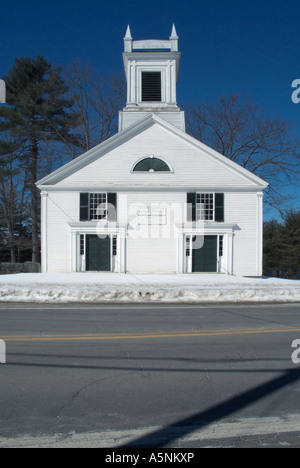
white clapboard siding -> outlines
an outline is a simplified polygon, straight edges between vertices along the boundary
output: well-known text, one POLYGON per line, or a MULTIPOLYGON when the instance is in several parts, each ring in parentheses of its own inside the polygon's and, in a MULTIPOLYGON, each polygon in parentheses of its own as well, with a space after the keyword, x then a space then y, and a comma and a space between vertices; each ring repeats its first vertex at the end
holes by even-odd
POLYGON ((172 274, 177 272, 177 256, 176 254, 177 244, 175 239, 150 238, 140 238, 134 240, 129 238, 127 242, 127 272, 132 274, 137 273, 160 274, 172 274))
POLYGON ((166 192, 130 192, 119 195, 123 207, 127 206, 127 221, 128 225, 127 246, 127 264, 126 269, 128 273, 177 273, 177 242, 178 244, 176 225, 182 222, 184 218, 185 209, 186 195, 182 193, 166 192))
POLYGON ((45 227, 47 239, 47 268, 48 272, 71 272, 71 240, 69 223, 78 221, 79 207, 79 193, 71 191, 61 192, 55 192, 55 191, 48 194, 47 199, 46 228, 45 227))
MULTIPOLYGON (((119 113, 119 132, 127 128, 136 122, 138 122, 141 118, 146 117, 150 113, 142 112, 123 111, 119 113)), ((185 123, 184 112, 160 112, 162 111, 156 113, 161 118, 165 120, 173 125, 180 130, 185 131, 185 123)))
POLYGON ((233 193, 226 193, 225 215, 227 220, 236 224, 234 231, 233 246, 233 274, 243 276, 257 276, 258 249, 258 230, 259 214, 257 208, 257 193, 233 193))
POLYGON ((148 192, 134 191, 120 192, 118 195, 118 218, 120 223, 129 223, 136 215, 137 210, 152 206, 155 210, 156 207, 166 208, 167 221, 173 223, 171 224, 183 222, 185 215, 186 192, 176 192, 169 190, 171 191, 154 191, 148 192))
POLYGON ((250 180, 228 166, 226 157, 220 162, 181 138, 157 124, 147 129, 130 140, 74 173, 57 184, 57 187, 85 187, 88 182, 89 187, 134 187, 144 186, 163 187, 185 187, 189 184, 193 187, 237 187, 246 186, 250 187, 254 185, 250 180), (132 172, 134 165, 141 159, 149 156, 154 156, 162 159, 170 165, 173 172, 150 173, 132 172))

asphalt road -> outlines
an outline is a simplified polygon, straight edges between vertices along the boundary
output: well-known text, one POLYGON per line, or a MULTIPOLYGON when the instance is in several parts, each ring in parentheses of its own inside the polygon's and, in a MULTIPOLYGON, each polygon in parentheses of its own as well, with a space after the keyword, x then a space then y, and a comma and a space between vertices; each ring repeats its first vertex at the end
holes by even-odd
POLYGON ((212 307, 184 306, 73 306, 2 305, 0 307, 0 338, 6 342, 6 363, 0 365, 0 447, 42 446, 149 447, 259 446, 300 447, 300 364, 292 363, 293 341, 300 338, 300 305, 224 306, 212 307))

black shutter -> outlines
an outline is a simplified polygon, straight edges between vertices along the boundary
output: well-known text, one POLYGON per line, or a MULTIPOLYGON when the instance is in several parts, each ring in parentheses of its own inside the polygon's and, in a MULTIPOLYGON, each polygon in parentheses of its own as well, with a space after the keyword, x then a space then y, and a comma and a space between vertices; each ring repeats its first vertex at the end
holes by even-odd
POLYGON ((89 193, 80 193, 80 221, 88 221, 89 219, 89 193))
POLYGON ((216 193, 215 196, 215 221, 218 222, 224 222, 224 193, 216 193))
POLYGON ((108 221, 117 221, 117 194, 115 193, 108 193, 107 196, 107 201, 108 205, 112 205, 114 207, 114 211, 112 208, 113 207, 108 207, 108 221))
POLYGON ((196 193, 187 193, 187 221, 196 221, 196 193))

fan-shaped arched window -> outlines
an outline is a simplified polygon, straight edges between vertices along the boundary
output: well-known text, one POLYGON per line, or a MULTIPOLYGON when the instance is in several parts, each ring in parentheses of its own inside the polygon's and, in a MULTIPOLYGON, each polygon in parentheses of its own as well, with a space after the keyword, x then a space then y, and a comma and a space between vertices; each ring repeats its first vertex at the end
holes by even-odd
POLYGON ((148 157, 138 162, 133 169, 134 172, 154 172, 169 171, 170 173, 170 168, 167 163, 162 160, 158 158, 152 157, 148 157))

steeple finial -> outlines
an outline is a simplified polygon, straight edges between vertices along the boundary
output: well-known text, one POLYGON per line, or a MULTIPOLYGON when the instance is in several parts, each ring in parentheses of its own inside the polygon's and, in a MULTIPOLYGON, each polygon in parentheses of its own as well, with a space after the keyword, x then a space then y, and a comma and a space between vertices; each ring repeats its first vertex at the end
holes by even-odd
POLYGON ((130 28, 130 26, 128 25, 126 33, 124 40, 124 51, 127 52, 132 52, 132 38, 130 28))
POLYGON ((130 39, 132 40, 131 32, 130 30, 130 26, 128 25, 125 37, 125 39, 130 39))
POLYGON ((174 23, 173 24, 172 30, 170 38, 171 46, 171 50, 177 52, 178 50, 178 37, 174 23))
POLYGON ((170 40, 174 39, 178 39, 178 36, 176 30, 174 22, 173 25, 171 34, 170 39, 170 40))

